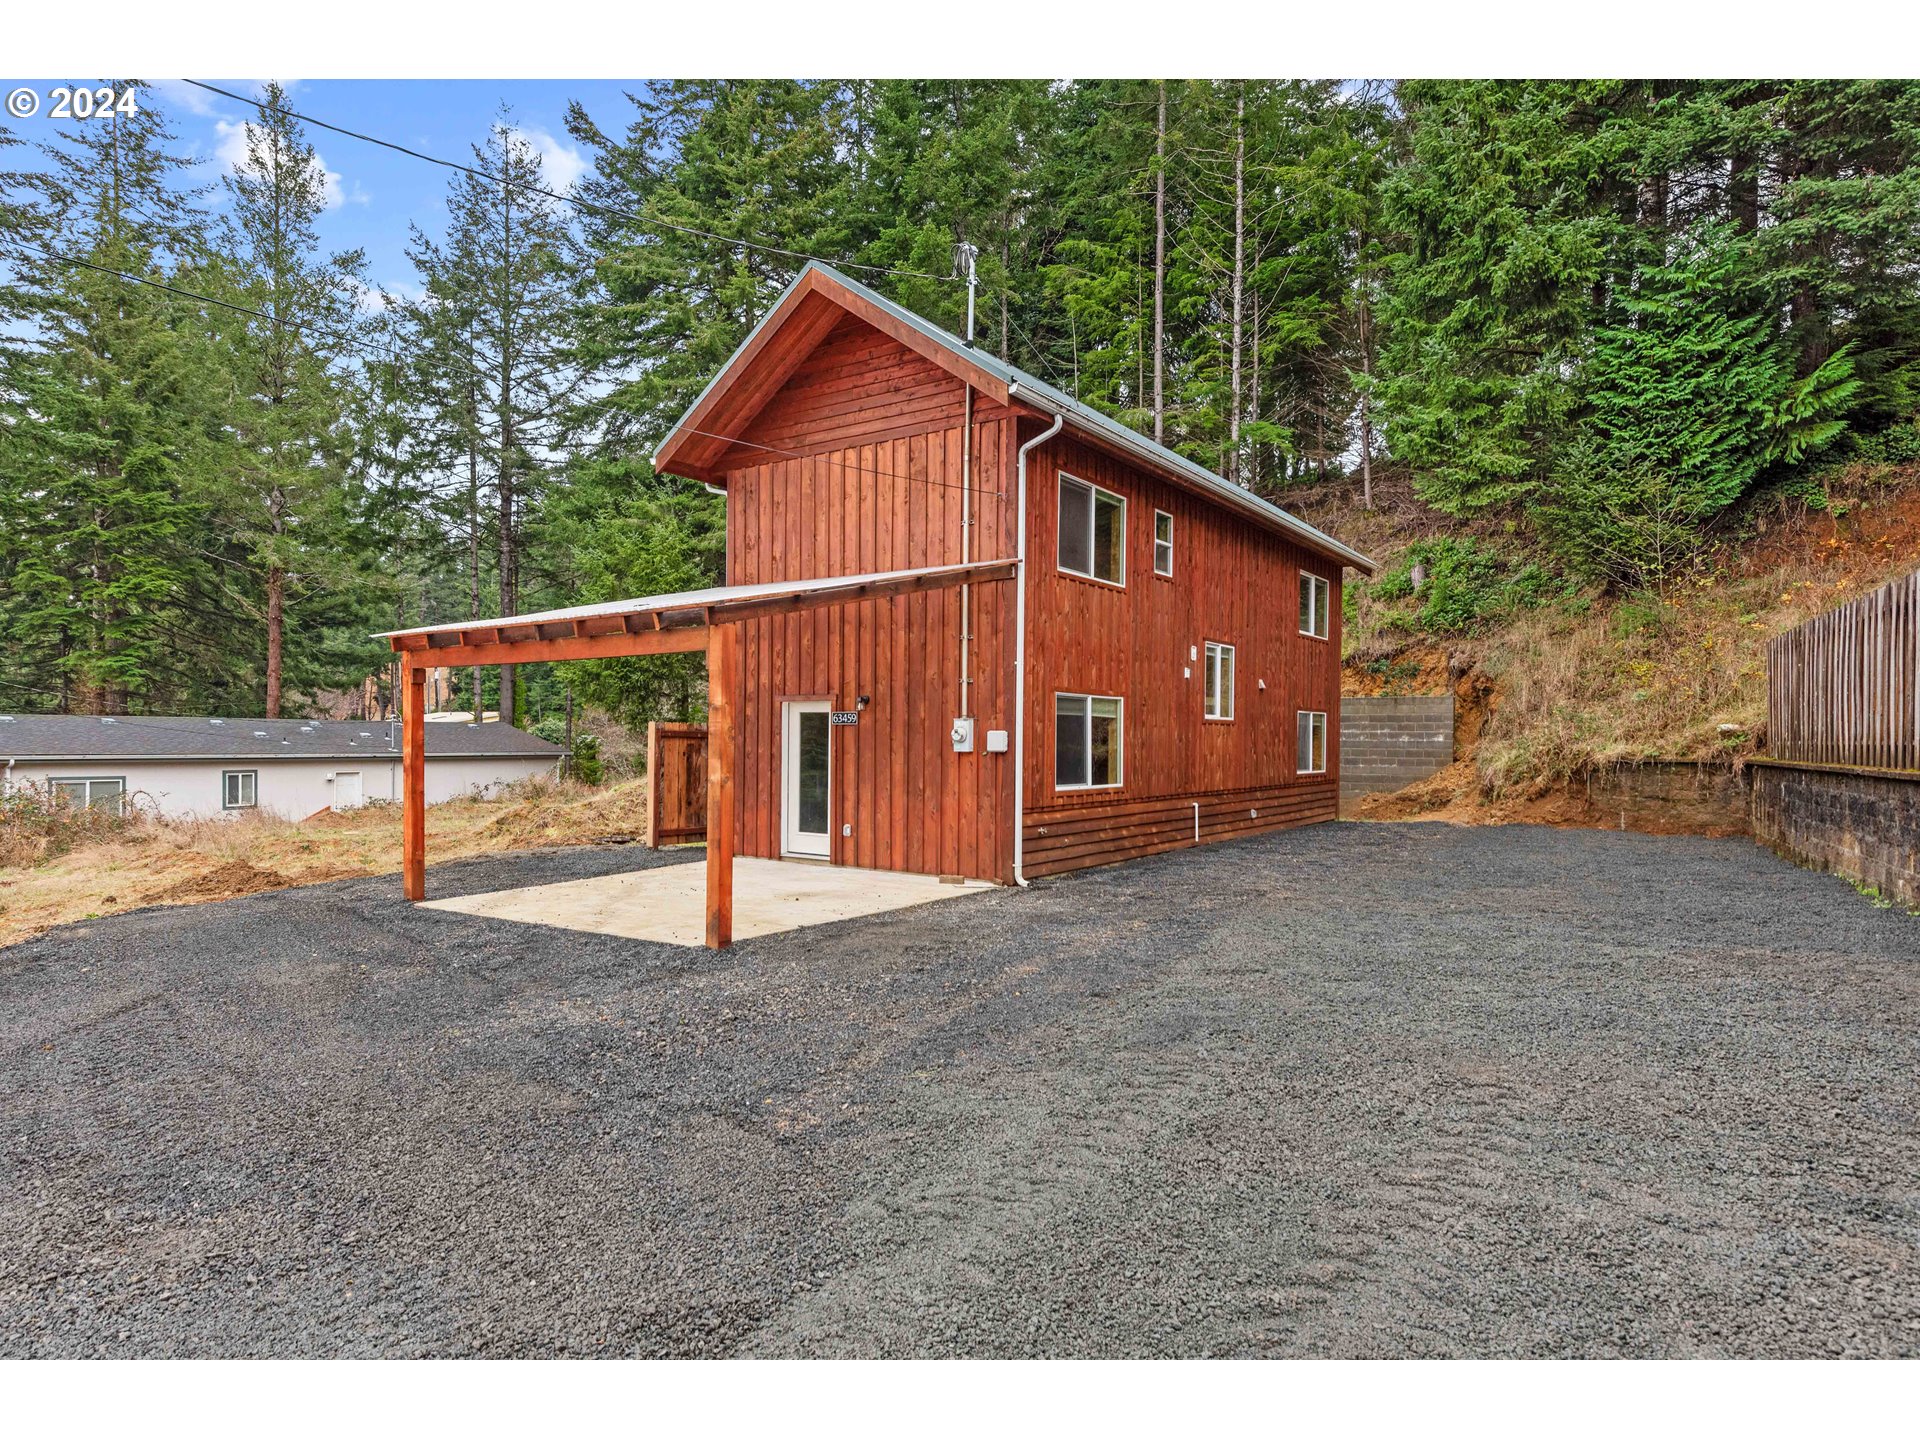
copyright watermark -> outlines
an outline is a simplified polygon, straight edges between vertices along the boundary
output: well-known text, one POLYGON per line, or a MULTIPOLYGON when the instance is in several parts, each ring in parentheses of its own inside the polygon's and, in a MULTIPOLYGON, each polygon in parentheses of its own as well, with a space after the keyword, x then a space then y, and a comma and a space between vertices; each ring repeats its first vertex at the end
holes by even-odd
POLYGON ((33 117, 45 108, 48 118, 58 120, 84 120, 136 115, 139 111, 138 91, 133 86, 119 91, 112 87, 80 87, 58 86, 48 89, 44 94, 29 85, 11 89, 6 98, 6 111, 12 118, 24 120, 33 117))

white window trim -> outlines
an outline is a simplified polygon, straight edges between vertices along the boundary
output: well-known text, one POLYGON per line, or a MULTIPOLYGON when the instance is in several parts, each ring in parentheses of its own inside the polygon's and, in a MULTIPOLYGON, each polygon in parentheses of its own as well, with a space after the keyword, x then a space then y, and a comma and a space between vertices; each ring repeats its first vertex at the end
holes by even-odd
POLYGON ((91 785, 98 783, 117 783, 120 787, 117 813, 125 814, 127 784, 125 775, 57 776, 50 775, 46 782, 50 791, 61 785, 81 784, 86 786, 85 797, 81 808, 92 808, 91 785))
POLYGON ((1174 518, 1170 512, 1156 509, 1154 513, 1154 575, 1164 578, 1172 578, 1174 571, 1174 518), (1159 538, 1159 524, 1162 519, 1167 520, 1167 569, 1160 569, 1159 550, 1161 542, 1159 538))
MULTIPOLYGON (((1296 774, 1303 775, 1326 774, 1327 734, 1327 712, 1309 711, 1298 711, 1296 716, 1317 717, 1320 723, 1321 735, 1320 753, 1322 762, 1317 768, 1311 765, 1311 743, 1305 756, 1296 755, 1296 774)), ((1296 744, 1298 744, 1298 718, 1296 724, 1296 744)))
POLYGON ((250 809, 258 807, 258 770, 222 770, 222 810, 250 809), (228 801, 228 784, 231 778, 241 776, 252 776, 253 799, 244 801, 228 801))
POLYGON ((1080 792, 1100 790, 1117 790, 1124 787, 1126 762, 1125 720, 1125 702, 1123 697, 1082 692, 1055 692, 1053 763, 1054 788, 1056 792, 1080 792), (1069 784, 1061 784, 1058 780, 1058 704, 1061 699, 1088 700, 1086 741, 1088 758, 1088 773, 1091 774, 1091 726, 1092 720, 1091 701, 1110 700, 1119 708, 1116 720, 1119 742, 1117 772, 1118 778, 1112 782, 1069 784))
POLYGON ((1324 608, 1326 615, 1327 629, 1323 632, 1301 627, 1299 634, 1324 641, 1330 638, 1331 618, 1330 582, 1325 578, 1304 570, 1300 572, 1302 585, 1312 585, 1316 599, 1323 592, 1326 596, 1325 604, 1310 603, 1309 621, 1324 608))
MULTIPOLYGON (((1204 641, 1202 659, 1204 667, 1202 692, 1204 718, 1210 721, 1231 722, 1235 719, 1235 686, 1237 682, 1237 661, 1236 646, 1226 642, 1204 641), (1233 658, 1233 674, 1229 676, 1226 688, 1224 712, 1205 709, 1205 678, 1214 672, 1217 661, 1223 655, 1233 658)), ((1216 681, 1214 695, 1216 705, 1221 699, 1221 688, 1216 681)))
MULTIPOLYGON (((1121 589, 1126 587, 1127 557, 1127 500, 1125 496, 1060 469, 1057 473, 1056 492, 1056 531, 1055 554, 1057 572, 1121 589), (1059 562, 1059 531, 1065 509, 1060 504, 1060 494, 1067 482, 1087 487, 1096 499, 1103 494, 1120 505, 1120 522, 1119 551, 1120 569, 1118 578, 1110 580, 1088 571, 1078 570, 1059 562)), ((1097 534, 1096 506, 1089 504, 1089 556, 1094 555, 1094 539, 1097 534)))

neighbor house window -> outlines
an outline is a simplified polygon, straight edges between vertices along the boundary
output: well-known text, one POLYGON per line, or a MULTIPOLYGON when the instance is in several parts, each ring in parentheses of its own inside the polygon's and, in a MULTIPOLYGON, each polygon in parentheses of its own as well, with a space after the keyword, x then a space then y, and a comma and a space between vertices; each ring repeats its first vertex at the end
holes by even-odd
POLYGON ((1056 789, 1117 788, 1122 782, 1123 753, 1122 702, 1119 697, 1067 694, 1056 694, 1056 789))
POLYGON ((228 771, 223 773, 223 809, 254 808, 257 804, 257 771, 228 771))
POLYGON ((56 778, 49 781, 54 793, 74 807, 107 810, 117 814, 123 813, 126 784, 124 777, 86 777, 56 778))
POLYGON ((1063 571, 1120 585, 1124 584, 1125 502, 1122 497, 1061 472, 1059 479, 1058 564, 1063 571))
POLYGON ((1234 676, 1235 650, 1232 645, 1208 641, 1205 646, 1204 714, 1208 720, 1231 720, 1234 716, 1234 676))
POLYGON ((1172 577, 1174 561, 1173 540, 1173 517, 1165 511, 1155 511, 1154 571, 1157 576, 1172 577))
POLYGON ((1302 572, 1300 576, 1300 633, 1319 638, 1328 638, 1330 585, 1326 578, 1302 572))
POLYGON ((1300 711, 1298 715, 1297 760, 1297 773, 1306 774, 1323 773, 1326 769, 1326 725, 1327 717, 1325 712, 1300 711))

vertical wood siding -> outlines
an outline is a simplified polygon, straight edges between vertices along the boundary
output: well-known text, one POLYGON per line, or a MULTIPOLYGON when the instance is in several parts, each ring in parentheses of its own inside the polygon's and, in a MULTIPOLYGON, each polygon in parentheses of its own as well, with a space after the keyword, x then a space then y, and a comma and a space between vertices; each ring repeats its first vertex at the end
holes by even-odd
MULTIPOLYGON (((1205 840, 1334 818, 1338 791, 1340 566, 1124 463, 1063 437, 1029 457, 1028 691, 1025 793, 1026 873, 1037 876, 1193 844, 1205 840), (1056 792, 1053 782, 1054 694, 1060 691, 1124 698, 1124 785, 1115 791, 1056 792), (1057 473, 1061 469, 1127 498, 1125 589, 1057 572, 1057 473), (1202 717, 1204 643, 1211 639, 1236 646, 1235 719, 1210 723, 1202 717), (1303 566, 1331 582, 1329 639, 1298 634, 1298 576, 1303 566), (1328 713, 1326 774, 1295 775, 1296 713, 1303 708, 1328 713), (1174 515, 1175 571, 1171 580, 1153 574, 1153 511, 1174 515)), ((973 753, 955 754, 947 730, 959 711, 960 591, 942 591, 744 623, 735 809, 740 854, 778 856, 782 839, 782 701, 825 698, 839 711, 870 697, 857 725, 831 727, 831 858, 836 864, 1012 880, 1013 756, 985 752, 986 731, 1014 728, 1014 589, 1006 582, 972 586, 973 753)), ((744 584, 957 563, 961 556, 962 386, 947 373, 858 321, 839 323, 742 430, 727 457, 729 583, 744 584)), ((972 560, 1013 557, 1017 544, 1013 471, 1019 426, 1004 408, 976 399, 972 560)))
MULTIPOLYGON (((781 715, 787 699, 829 699, 836 710, 854 710, 861 695, 871 699, 856 725, 831 727, 831 859, 840 865, 1011 880, 1012 763, 1010 755, 985 753, 985 731, 1012 728, 1011 582, 971 586, 976 749, 956 755, 947 732, 960 707, 961 591, 950 589, 743 623, 743 686, 737 802, 740 853, 774 858, 781 850, 781 715)), ((861 326, 839 330, 790 379, 746 434, 769 450, 738 449, 728 479, 728 581, 741 584, 959 563, 962 558, 962 386, 940 371, 937 392, 924 374, 935 367, 861 326), (771 447, 808 454, 769 458, 771 447)), ((1013 511, 1002 466, 1011 422, 1003 408, 983 403, 976 408, 971 560, 1010 557, 1014 548, 1013 511)))
POLYGON ((1337 806, 1341 566, 1082 444, 1062 438, 1029 456, 1028 679, 1024 833, 1026 874, 1035 876, 1194 844, 1197 802, 1199 837, 1206 840, 1334 818, 1337 806), (1124 784, 1117 790, 1059 791, 1054 786, 1054 697, 1058 692, 1116 695, 1124 699, 1124 784), (1058 473, 1063 470, 1126 498, 1125 588, 1066 574, 1057 569, 1058 473), (1203 719, 1205 642, 1212 640, 1235 646, 1235 718, 1225 723, 1203 719), (1330 635, 1322 641, 1298 633, 1298 577, 1302 567, 1330 581, 1330 635), (1327 771, 1309 778, 1295 774, 1296 716, 1303 709, 1327 712, 1327 771), (1154 510, 1168 511, 1174 518, 1174 573, 1170 580, 1153 573, 1154 510))
POLYGON ((1920 771, 1920 571, 1776 636, 1769 648, 1767 749, 1770 755, 1791 761, 1920 771))

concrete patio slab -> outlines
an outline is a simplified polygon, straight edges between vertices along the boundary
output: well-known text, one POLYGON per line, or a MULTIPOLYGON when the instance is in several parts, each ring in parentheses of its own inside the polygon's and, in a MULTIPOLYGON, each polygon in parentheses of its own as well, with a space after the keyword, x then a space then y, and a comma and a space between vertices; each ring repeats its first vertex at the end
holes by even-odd
MULTIPOLYGON (((705 865, 684 862, 611 875, 422 902, 422 907, 691 947, 705 946, 705 865)), ((944 883, 931 876, 737 856, 734 869, 733 937, 736 941, 891 911, 996 888, 985 882, 944 883)))

